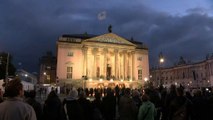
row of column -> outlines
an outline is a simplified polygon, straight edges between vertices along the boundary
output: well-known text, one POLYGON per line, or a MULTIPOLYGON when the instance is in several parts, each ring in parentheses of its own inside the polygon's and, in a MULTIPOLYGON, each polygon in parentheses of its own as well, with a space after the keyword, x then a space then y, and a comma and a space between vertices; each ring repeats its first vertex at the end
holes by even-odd
POLYGON ((84 61, 83 66, 83 75, 85 75, 89 78, 97 79, 97 67, 99 67, 100 71, 100 76, 103 75, 105 80, 107 76, 107 66, 108 64, 111 68, 111 76, 114 76, 116 80, 117 79, 134 79, 134 74, 135 56, 135 52, 133 51, 128 52, 127 50, 123 50, 121 51, 118 49, 114 49, 114 51, 110 51, 113 53, 111 55, 110 52, 107 48, 102 49, 104 50, 100 52, 98 48, 93 48, 89 49, 87 48, 83 48, 84 61))

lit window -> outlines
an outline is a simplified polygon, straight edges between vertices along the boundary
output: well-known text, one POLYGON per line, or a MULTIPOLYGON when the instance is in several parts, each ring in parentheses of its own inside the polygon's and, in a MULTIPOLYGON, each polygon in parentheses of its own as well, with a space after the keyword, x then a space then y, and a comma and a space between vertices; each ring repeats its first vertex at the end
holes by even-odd
POLYGON ((72 79, 72 67, 67 67, 67 79, 72 79))
POLYGON ((51 66, 46 66, 46 69, 51 69, 51 66))
POLYGON ((142 70, 138 70, 138 80, 142 80, 142 70))
POLYGON ((50 80, 50 75, 46 75, 46 78, 49 82, 50 80))

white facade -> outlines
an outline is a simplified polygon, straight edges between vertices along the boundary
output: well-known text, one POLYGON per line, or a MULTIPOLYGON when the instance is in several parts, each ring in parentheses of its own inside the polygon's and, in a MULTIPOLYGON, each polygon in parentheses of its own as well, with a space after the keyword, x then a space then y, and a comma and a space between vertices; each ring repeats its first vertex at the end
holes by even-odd
POLYGON ((213 85, 213 55, 212 57, 205 60, 201 62, 190 64, 185 64, 179 65, 169 68, 164 68, 153 70, 151 71, 152 79, 153 82, 155 86, 159 86, 160 84, 160 80, 162 80, 162 85, 166 86, 170 86, 172 84, 180 85, 180 84, 186 87, 192 88, 203 87, 212 87, 213 85))
POLYGON ((134 41, 129 41, 117 35, 112 33, 102 35, 98 36, 80 35, 82 36, 72 35, 65 35, 59 38, 57 45, 57 78, 60 83, 68 83, 79 86, 88 87, 102 87, 113 86, 121 84, 127 87, 138 87, 139 83, 141 86, 144 82, 144 78, 148 78, 149 74, 148 48, 143 45, 142 43, 134 41), (85 77, 89 80, 84 81, 85 77))

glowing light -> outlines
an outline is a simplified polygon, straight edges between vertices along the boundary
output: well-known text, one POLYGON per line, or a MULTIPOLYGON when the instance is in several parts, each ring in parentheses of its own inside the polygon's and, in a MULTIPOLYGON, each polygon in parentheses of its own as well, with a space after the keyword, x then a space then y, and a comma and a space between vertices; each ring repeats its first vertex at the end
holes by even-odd
POLYGON ((175 82, 176 87, 177 86, 177 82, 175 82))
POLYGON ((122 82, 123 82, 123 79, 119 80, 122 82))
POLYGON ((110 82, 113 82, 113 79, 110 79, 110 82))
POLYGON ((28 77, 28 74, 25 74, 25 77, 28 77))
POLYGON ((104 79, 99 79, 100 82, 104 81, 102 80, 104 79))
POLYGON ((44 72, 43 75, 46 75, 46 72, 44 72))
POLYGON ((92 78, 90 78, 89 80, 91 83, 92 79, 92 78))
POLYGON ((132 82, 132 79, 128 80, 131 82, 132 82))
POLYGON ((149 80, 148 79, 146 76, 144 79, 145 82, 149 80))
POLYGON ((160 58, 160 63, 163 63, 164 62, 164 58, 160 58))

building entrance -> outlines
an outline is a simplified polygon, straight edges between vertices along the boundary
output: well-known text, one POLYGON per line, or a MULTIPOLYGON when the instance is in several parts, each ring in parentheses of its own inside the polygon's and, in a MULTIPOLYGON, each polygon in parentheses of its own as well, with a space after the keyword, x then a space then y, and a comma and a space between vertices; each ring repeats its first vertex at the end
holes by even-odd
POLYGON ((107 65, 107 74, 106 72, 107 77, 106 75, 107 80, 110 80, 111 74, 111 67, 108 63, 107 65))

